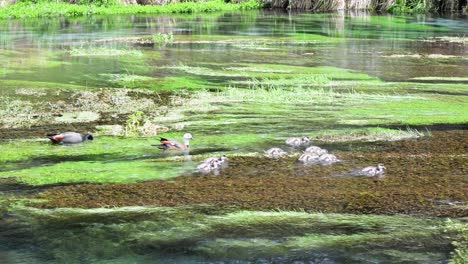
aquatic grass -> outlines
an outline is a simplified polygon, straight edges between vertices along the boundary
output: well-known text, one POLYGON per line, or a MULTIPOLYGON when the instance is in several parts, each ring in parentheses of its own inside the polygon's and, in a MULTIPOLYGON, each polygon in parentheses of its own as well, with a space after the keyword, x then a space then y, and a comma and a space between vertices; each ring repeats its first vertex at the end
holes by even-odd
POLYGON ((20 182, 31 185, 41 185, 71 183, 84 183, 88 182, 99 183, 128 183, 148 180, 165 179, 172 178, 178 176, 184 172, 190 171, 195 169, 194 163, 192 166, 181 166, 177 163, 138 161, 124 160, 126 161, 114 161, 110 162, 106 161, 74 161, 58 163, 53 165, 37 167, 26 169, 4 172, 0 172, 0 178, 13 177, 20 182))
POLYGON ((417 138, 424 136, 429 136, 431 135, 430 131, 421 131, 408 127, 405 129, 392 129, 377 127, 366 127, 368 128, 356 129, 345 129, 337 130, 331 129, 318 131, 310 135, 313 139, 322 141, 327 142, 331 142, 370 141, 370 142, 377 141, 393 141, 406 139, 417 138))
POLYGON ((444 77, 430 76, 427 76, 423 77, 417 77, 411 78, 411 80, 415 80, 430 81, 442 81, 461 82, 468 82, 468 77, 444 77))
MULTIPOLYGON (((295 80, 298 82, 304 82, 316 85, 325 84, 330 80, 337 81, 358 81, 381 82, 378 78, 346 69, 328 66, 310 67, 296 66, 280 64, 242 64, 235 67, 226 67, 219 70, 219 65, 213 65, 213 67, 203 67, 180 64, 181 65, 165 66, 161 68, 176 70, 195 75, 204 76, 214 76, 232 78, 236 78, 234 82, 238 82, 240 77, 253 79, 243 83, 254 82, 258 85, 264 81, 265 83, 270 82, 288 82, 288 80, 295 80)), ((294 81, 291 81, 290 85, 294 85, 294 81)))
POLYGON ((428 96, 424 99, 405 100, 395 101, 388 101, 376 104, 363 105, 361 108, 349 109, 345 110, 343 114, 348 117, 353 116, 358 116, 367 120, 366 124, 381 124, 391 122, 398 124, 419 125, 443 123, 447 124, 462 123, 468 122, 468 115, 465 113, 468 108, 468 102, 462 98, 439 95, 440 96, 428 96))
POLYGON ((241 10, 258 9, 262 6, 257 0, 251 0, 237 4, 227 3, 217 0, 202 2, 186 2, 163 5, 164 6, 154 5, 111 5, 107 6, 89 5, 78 5, 65 3, 47 2, 29 3, 31 2, 22 2, 10 5, 0 10, 0 18, 4 19, 9 18, 23 18, 46 17, 73 17, 99 15, 124 14, 142 14, 179 13, 196 13, 207 12, 230 11, 241 10))
POLYGON ((159 46, 164 46, 168 44, 172 44, 174 41, 174 36, 171 31, 171 33, 159 33, 152 36, 153 43, 159 46))
POLYGON ((118 49, 103 47, 87 47, 85 48, 72 48, 69 52, 71 56, 97 57, 99 57, 104 56, 102 57, 111 56, 130 56, 141 57, 143 56, 143 52, 139 50, 133 49, 118 49))
MULTIPOLYGON (((460 232, 458 228, 447 231, 444 220, 397 216, 329 214, 284 211, 274 212, 250 211, 234 211, 227 214, 208 206, 190 207, 135 207, 84 209, 61 208, 57 209, 38 209, 17 205, 8 209, 17 217, 18 221, 8 222, 6 227, 14 234, 26 230, 27 239, 20 242, 24 245, 39 245, 38 249, 50 259, 65 260, 69 263, 83 258, 92 259, 99 257, 102 261, 115 258, 115 251, 120 252, 119 257, 132 256, 135 249, 140 252, 148 249, 159 250, 171 249, 171 252, 189 252, 207 257, 213 261, 234 259, 245 261, 262 258, 270 259, 279 256, 287 259, 310 256, 310 249, 315 249, 326 254, 331 259, 337 261, 351 252, 354 259, 372 250, 374 258, 383 259, 392 254, 392 260, 416 260, 427 256, 442 255, 447 252, 451 239, 455 239, 460 232), (401 254, 409 249, 415 254, 401 254)), ((461 223, 453 220, 454 226, 461 223)))
POLYGON ((468 225, 465 223, 455 222, 448 218, 445 223, 446 232, 454 232, 457 234, 452 244, 455 248, 451 253, 451 258, 449 264, 462 264, 468 262, 468 225))

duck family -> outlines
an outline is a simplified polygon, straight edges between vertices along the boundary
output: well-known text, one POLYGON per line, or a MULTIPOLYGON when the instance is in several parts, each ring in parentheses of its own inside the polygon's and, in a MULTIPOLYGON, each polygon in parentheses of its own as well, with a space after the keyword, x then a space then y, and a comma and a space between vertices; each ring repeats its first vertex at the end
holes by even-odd
MULTIPOLYGON (((327 150, 317 146, 309 146, 311 142, 307 135, 302 137, 295 137, 286 139, 286 144, 294 148, 298 148, 308 146, 298 158, 298 162, 307 165, 328 165, 342 161, 327 150)), ((65 133, 49 134, 47 136, 54 144, 75 144, 93 140, 95 138, 89 133, 82 134, 77 132, 63 132, 65 133)), ((152 145, 164 150, 164 152, 173 150, 176 151, 188 152, 190 146, 190 142, 194 137, 189 133, 185 133, 182 138, 182 143, 178 141, 164 138, 160 138, 160 144, 156 145, 152 145)), ((219 157, 212 157, 205 159, 202 163, 197 166, 197 170, 201 173, 208 173, 215 172, 215 174, 219 173, 219 170, 228 167, 228 158, 224 155, 219 157)), ((387 168, 380 163, 375 166, 369 166, 347 174, 356 177, 383 177, 387 168)), ((278 159, 288 156, 288 153, 279 147, 274 147, 265 151, 264 154, 267 158, 278 159)))

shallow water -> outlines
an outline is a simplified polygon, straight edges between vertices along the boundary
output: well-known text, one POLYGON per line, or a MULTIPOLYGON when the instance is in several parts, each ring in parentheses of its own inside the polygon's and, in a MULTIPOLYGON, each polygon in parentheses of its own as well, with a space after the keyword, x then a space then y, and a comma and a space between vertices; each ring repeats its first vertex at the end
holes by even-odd
MULTIPOLYGON (((365 216, 301 215, 297 211, 389 214, 402 213, 457 217, 466 215, 466 142, 463 131, 445 135, 434 133, 438 139, 394 144, 374 142, 389 139, 388 131, 368 132, 378 126, 403 128, 401 139, 415 136, 404 128, 408 124, 422 128, 435 124, 454 124, 466 129, 468 100, 467 19, 464 15, 401 17, 363 13, 314 14, 254 11, 241 13, 161 16, 121 16, 0 21, 0 93, 2 104, 0 138, 9 140, 0 142, 0 214, 0 263, 446 263, 453 248, 450 244, 455 235, 441 233, 447 228, 442 220, 381 218, 371 221, 365 216), (94 142, 72 146, 54 146, 39 138, 48 133, 64 130, 89 131, 100 125, 124 125, 133 108, 140 108, 157 122, 172 129, 181 127, 195 135, 190 158, 161 152, 153 147, 158 138, 97 136, 94 142), (316 143, 345 158, 345 162, 330 166, 304 167, 294 162, 299 152, 286 147, 283 142, 286 137, 312 135, 316 143), (81 210, 59 211, 23 208, 21 198, 51 198, 42 207, 187 206, 208 203, 207 208, 151 209, 81 210), (388 178, 381 181, 345 179, 341 182, 329 176, 384 161, 390 165, 388 178), (198 162, 215 153, 231 155, 233 162, 219 177, 194 173, 198 162), (293 153, 292 157, 279 161, 266 160, 262 155, 264 150, 278 145, 293 153), (226 214, 240 210, 283 210, 284 215, 261 217, 255 214, 240 219, 226 214), (149 40, 157 33, 173 33, 175 42, 164 45, 142 43, 141 38, 149 40), (56 110, 73 112, 87 110, 101 114, 99 120, 83 113, 82 120, 68 119, 56 110), (195 96, 188 98, 186 92, 166 109, 167 96, 189 89, 195 96), (122 88, 147 88, 153 93, 117 93, 122 88), (240 87, 218 94, 202 92, 226 87, 240 87), (424 184, 431 184, 432 197, 424 192, 424 184), (385 198, 393 195, 400 196, 393 202, 385 198), (12 116, 26 116, 19 120, 7 120, 12 116), (96 97, 78 91, 98 93, 96 97), (402 227, 408 234, 394 231, 402 227), (437 204, 447 200, 454 205, 437 204)), ((181 138, 182 130, 161 135, 171 138, 181 138)))

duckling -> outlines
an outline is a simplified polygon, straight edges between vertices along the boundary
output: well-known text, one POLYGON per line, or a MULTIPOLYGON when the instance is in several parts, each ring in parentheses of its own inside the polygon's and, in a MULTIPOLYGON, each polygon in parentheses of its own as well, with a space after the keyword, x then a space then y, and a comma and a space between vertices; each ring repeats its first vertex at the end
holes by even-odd
POLYGON ((355 175, 358 176, 371 177, 378 176, 376 177, 381 177, 385 174, 386 168, 383 164, 379 164, 376 166, 369 166, 364 168, 359 171, 359 175, 355 175))
POLYGON ((315 163, 319 161, 319 156, 315 154, 311 153, 304 152, 299 158, 298 161, 302 163, 307 164, 315 163))
POLYGON ((310 142, 310 138, 307 136, 305 136, 301 138, 293 137, 295 138, 289 138, 285 140, 286 144, 291 146, 295 148, 308 145, 310 142))
POLYGON ((189 140, 193 140, 193 136, 189 133, 185 133, 183 137, 183 144, 177 141, 164 138, 160 138, 160 142, 163 144, 157 145, 153 145, 165 151, 171 150, 182 151, 188 151, 190 146, 189 145, 189 140))
POLYGON ((48 134, 47 136, 53 143, 60 144, 70 144, 81 143, 89 140, 90 141, 94 139, 94 138, 91 134, 87 133, 86 134, 82 134, 75 132, 64 132, 66 133, 52 134, 48 134))
POLYGON ((329 153, 320 155, 319 160, 321 162, 327 164, 338 162, 340 161, 335 155, 331 154, 327 154, 329 153))
POLYGON ((266 151, 265 152, 265 156, 269 157, 270 158, 276 159, 281 158, 287 155, 287 152, 286 152, 280 148, 272 148, 266 151))
POLYGON ((207 162, 203 162, 203 163, 197 166, 197 170, 202 173, 210 173, 210 172, 218 170, 219 166, 219 160, 215 159, 212 160, 207 162))
POLYGON ((319 156, 325 154, 326 154, 329 152, 325 149, 323 149, 317 146, 311 146, 307 148, 306 149, 304 152, 312 154, 315 154, 319 156))
POLYGON ((216 162, 219 166, 220 168, 224 168, 228 166, 228 158, 224 155, 220 156, 222 157, 212 157, 205 159, 203 163, 209 163, 216 162))

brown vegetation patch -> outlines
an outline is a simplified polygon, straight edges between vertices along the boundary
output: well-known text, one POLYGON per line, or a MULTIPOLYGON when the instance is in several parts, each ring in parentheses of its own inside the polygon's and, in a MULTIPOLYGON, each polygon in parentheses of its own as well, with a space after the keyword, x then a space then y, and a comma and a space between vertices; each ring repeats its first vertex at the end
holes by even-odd
POLYGON ((220 176, 185 175, 170 181, 155 181, 132 184, 112 184, 108 185, 86 184, 70 186, 54 187, 33 198, 47 198, 49 202, 36 206, 45 208, 68 207, 88 208, 139 205, 164 206, 176 206, 202 204, 253 210, 265 210, 274 209, 348 213, 364 213, 387 214, 402 213, 457 217, 466 216, 468 212, 466 204, 468 197, 467 158, 468 138, 465 130, 434 132, 432 137, 395 142, 374 144, 369 148, 364 148, 352 151, 333 152, 345 161, 329 166, 312 166, 306 167, 296 163, 294 159, 273 160, 264 158, 242 157, 232 158, 230 166, 222 171, 220 176), (386 177, 380 180, 365 178, 335 177, 351 170, 379 163, 384 163, 388 170, 386 177))

